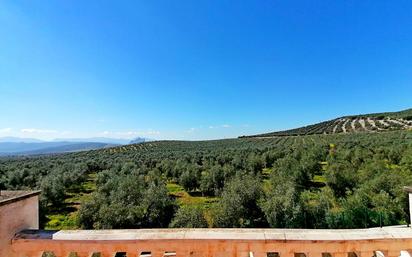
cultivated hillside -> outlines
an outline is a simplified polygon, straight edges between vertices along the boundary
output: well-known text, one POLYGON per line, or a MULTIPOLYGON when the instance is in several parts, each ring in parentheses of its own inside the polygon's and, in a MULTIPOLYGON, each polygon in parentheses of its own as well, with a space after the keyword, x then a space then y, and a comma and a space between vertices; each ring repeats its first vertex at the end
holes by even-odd
POLYGON ((412 129, 412 108, 398 112, 394 112, 378 113, 346 116, 327 121, 322 122, 315 124, 293 129, 254 135, 244 137, 260 137, 283 136, 309 135, 316 134, 335 134, 342 133, 365 132, 375 132, 399 130, 405 130, 412 129))

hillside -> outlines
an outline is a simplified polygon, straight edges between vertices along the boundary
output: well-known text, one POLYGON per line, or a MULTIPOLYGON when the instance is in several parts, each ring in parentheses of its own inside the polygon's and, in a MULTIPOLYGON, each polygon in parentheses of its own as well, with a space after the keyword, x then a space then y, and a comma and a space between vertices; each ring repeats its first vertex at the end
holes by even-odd
POLYGON ((242 136, 245 137, 261 137, 284 136, 310 135, 315 134, 336 134, 343 133, 366 132, 376 132, 412 129, 412 108, 403 111, 395 112, 378 113, 346 116, 298 128, 287 130, 267 133, 248 136, 242 136))

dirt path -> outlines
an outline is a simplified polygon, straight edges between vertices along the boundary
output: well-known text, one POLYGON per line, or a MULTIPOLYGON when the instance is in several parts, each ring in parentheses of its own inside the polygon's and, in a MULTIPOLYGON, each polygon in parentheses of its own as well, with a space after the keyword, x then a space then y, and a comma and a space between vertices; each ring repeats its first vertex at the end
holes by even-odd
POLYGON ((367 117, 367 122, 374 128, 372 129, 379 130, 383 130, 383 129, 377 126, 375 122, 375 120, 368 118, 367 117))
POLYGON ((406 120, 402 119, 403 123, 404 121, 406 125, 407 124, 410 128, 412 125, 412 120, 406 120))
POLYGON ((351 121, 351 125, 352 131, 356 131, 355 122, 356 124, 357 119, 355 119, 351 121))
POLYGON ((340 119, 336 121, 335 120, 335 125, 334 125, 332 133, 335 134, 338 128, 338 125, 341 123, 339 122, 343 120, 340 119))
POLYGON ((361 118, 357 121, 359 121, 359 123, 364 131, 369 131, 366 126, 365 124, 365 120, 362 118, 361 118))
POLYGON ((403 127, 405 129, 409 128, 410 127, 408 123, 403 120, 401 120, 393 119, 389 118, 388 121, 399 125, 403 127))
POLYGON ((376 126, 375 121, 369 118, 367 118, 367 122, 374 128, 376 128, 376 126))
POLYGON ((390 126, 386 121, 382 120, 378 120, 379 123, 386 127, 389 127, 390 126))
POLYGON ((342 125, 342 129, 343 133, 347 133, 346 129, 346 125, 349 121, 349 119, 345 119, 345 121, 342 125))

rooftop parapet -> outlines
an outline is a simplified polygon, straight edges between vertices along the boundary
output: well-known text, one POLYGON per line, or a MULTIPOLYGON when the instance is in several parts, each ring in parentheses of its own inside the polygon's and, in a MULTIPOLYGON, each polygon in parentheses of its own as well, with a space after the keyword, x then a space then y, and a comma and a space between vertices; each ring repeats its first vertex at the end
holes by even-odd
POLYGON ((226 228, 194 229, 122 229, 100 230, 62 230, 58 231, 38 230, 24 230, 16 234, 13 240, 38 240, 69 241, 104 241, 117 240, 126 241, 133 240, 137 241, 152 240, 239 240, 270 241, 279 241, 283 242, 292 241, 334 241, 369 240, 404 239, 412 239, 412 229, 403 224, 399 226, 393 226, 377 228, 357 229, 252 229, 226 228))
POLYGON ((399 257, 410 257, 410 252, 412 248, 412 229, 405 226, 362 229, 348 229, 344 230, 324 229, 320 230, 316 229, 147 229, 125 230, 82 230, 50 231, 28 230, 17 233, 12 242, 13 251, 23 256, 34 257, 40 257, 45 252, 52 253, 57 257, 67 257, 74 253, 81 257, 99 256, 104 257, 124 256, 131 257, 169 257, 173 256, 186 257, 313 257, 399 257))

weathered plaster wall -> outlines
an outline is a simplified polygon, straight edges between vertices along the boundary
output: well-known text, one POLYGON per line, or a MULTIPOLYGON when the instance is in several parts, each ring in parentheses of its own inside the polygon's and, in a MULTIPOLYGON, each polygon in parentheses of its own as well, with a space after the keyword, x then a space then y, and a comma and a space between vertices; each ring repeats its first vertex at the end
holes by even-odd
POLYGON ((0 257, 12 257, 11 246, 11 241, 14 235, 18 232, 24 229, 39 229, 38 202, 38 194, 30 197, 4 204, 0 206, 0 257))

